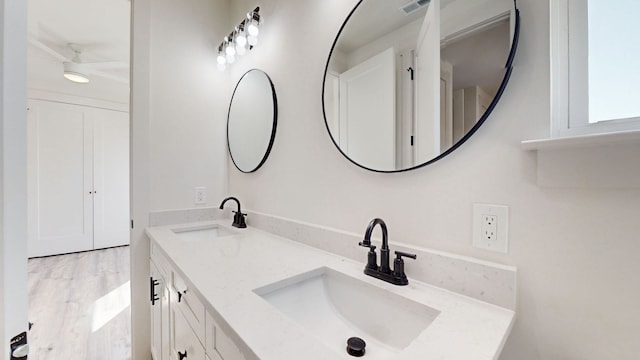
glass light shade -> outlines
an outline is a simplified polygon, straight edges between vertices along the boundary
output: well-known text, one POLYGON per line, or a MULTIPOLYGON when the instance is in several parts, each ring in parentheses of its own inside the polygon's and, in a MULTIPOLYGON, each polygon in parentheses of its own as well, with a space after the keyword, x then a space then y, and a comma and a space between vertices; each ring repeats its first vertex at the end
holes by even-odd
POLYGON ((227 43, 225 50, 226 54, 229 56, 233 56, 236 54, 235 45, 232 40, 231 42, 227 43))
POLYGON ((248 31, 249 36, 257 36, 259 33, 259 26, 258 22, 254 20, 250 20, 247 29, 247 33, 248 31))
POLYGON ((253 36, 251 35, 247 37, 248 44, 251 46, 253 46, 257 45, 258 41, 258 40, 257 36, 253 36))
POLYGON ((226 61, 229 64, 233 64, 235 61, 235 53, 232 55, 231 55, 228 53, 227 52, 226 61))
POLYGON ((81 64, 79 64, 72 62, 64 62, 63 65, 64 71, 63 76, 67 79, 74 82, 79 83, 89 83, 89 79, 87 75, 83 73, 81 64))
POLYGON ((89 83, 89 80, 85 75, 76 73, 69 72, 65 72, 63 76, 67 79, 74 82, 79 83, 89 83))
POLYGON ((226 63, 226 59, 224 54, 223 53, 219 53, 217 57, 217 63, 223 65, 226 63))
POLYGON ((246 34, 244 30, 240 30, 242 31, 237 32, 236 39, 235 37, 236 46, 242 46, 242 47, 246 46, 247 42, 247 39, 246 34))

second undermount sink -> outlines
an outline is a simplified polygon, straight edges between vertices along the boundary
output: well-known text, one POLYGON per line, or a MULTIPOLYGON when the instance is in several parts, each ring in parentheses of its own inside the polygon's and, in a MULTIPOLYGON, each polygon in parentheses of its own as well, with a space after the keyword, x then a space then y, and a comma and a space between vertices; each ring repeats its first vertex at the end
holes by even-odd
POLYGON ((309 272, 297 275, 254 290, 256 294, 260 296, 286 316, 306 329, 320 341, 338 353, 349 357, 345 349, 347 339, 354 336, 361 338, 367 343, 365 359, 388 359, 399 353, 408 346, 429 326, 438 315, 439 311, 351 276, 327 267, 322 267, 309 272))
POLYGON ((235 231, 222 227, 215 225, 209 225, 207 226, 186 228, 182 228, 172 229, 172 231, 180 240, 188 242, 194 241, 211 240, 221 237, 232 235, 236 235, 235 231))

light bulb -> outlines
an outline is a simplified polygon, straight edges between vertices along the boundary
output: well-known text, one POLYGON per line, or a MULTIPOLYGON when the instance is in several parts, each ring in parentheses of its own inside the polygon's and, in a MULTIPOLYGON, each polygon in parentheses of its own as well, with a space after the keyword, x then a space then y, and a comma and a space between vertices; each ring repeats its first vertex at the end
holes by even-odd
POLYGON ((251 46, 253 46, 257 45, 258 41, 258 40, 257 36, 253 36, 251 35, 247 37, 248 44, 251 46))
POLYGON ((250 21, 247 31, 250 36, 257 36, 259 33, 259 29, 258 24, 255 20, 251 20, 253 21, 250 21))
POLYGON ((260 14, 256 12, 251 12, 247 14, 247 19, 245 27, 246 31, 249 36, 257 36, 259 33, 259 27, 262 21, 260 14))
POLYGON ((244 31, 243 30, 239 32, 238 33, 235 39, 236 45, 239 46, 243 47, 246 46, 247 40, 246 36, 244 31))
POLYGON ((224 65, 226 63, 226 59, 223 53, 219 53, 217 57, 217 63, 221 65, 224 65))
POLYGON ((236 53, 235 47, 233 42, 229 42, 226 46, 225 50, 226 54, 230 56, 234 56, 236 53))
POLYGON ((247 41, 246 36, 244 30, 240 30, 236 29, 235 38, 235 45, 236 53, 239 55, 244 55, 246 52, 247 41))

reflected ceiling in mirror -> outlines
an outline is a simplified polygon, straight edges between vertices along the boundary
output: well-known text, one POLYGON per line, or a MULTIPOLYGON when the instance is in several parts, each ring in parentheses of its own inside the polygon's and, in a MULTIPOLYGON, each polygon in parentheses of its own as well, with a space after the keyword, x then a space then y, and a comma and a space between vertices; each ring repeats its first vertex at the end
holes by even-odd
POLYGON ((227 136, 229 152, 232 160, 237 169, 246 173, 256 171, 266 161, 274 141, 277 122, 277 100, 274 87, 268 75, 259 69, 252 69, 245 73, 237 83, 230 103, 227 124, 227 136))
POLYGON ((417 168, 433 162, 449 154, 470 137, 487 118, 502 95, 511 72, 511 65, 517 45, 519 26, 519 15, 513 0, 361 0, 347 17, 335 40, 327 62, 323 87, 323 109, 327 128, 333 141, 342 154, 358 166, 378 172, 399 172, 417 168))

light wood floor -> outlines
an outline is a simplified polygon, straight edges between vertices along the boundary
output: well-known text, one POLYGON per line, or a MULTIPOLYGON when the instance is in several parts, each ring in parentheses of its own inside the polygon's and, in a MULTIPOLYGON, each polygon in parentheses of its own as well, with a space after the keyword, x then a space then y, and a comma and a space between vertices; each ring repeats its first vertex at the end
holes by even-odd
POLYGON ((131 358, 129 268, 129 247, 123 247, 42 258, 30 259, 28 263, 29 275, 29 321, 34 324, 28 336, 30 347, 29 360, 125 360, 131 358))

